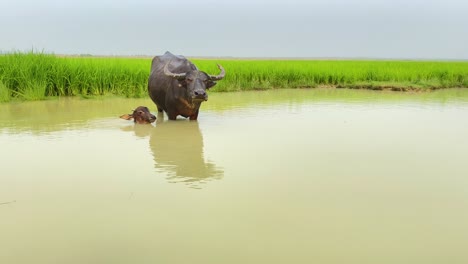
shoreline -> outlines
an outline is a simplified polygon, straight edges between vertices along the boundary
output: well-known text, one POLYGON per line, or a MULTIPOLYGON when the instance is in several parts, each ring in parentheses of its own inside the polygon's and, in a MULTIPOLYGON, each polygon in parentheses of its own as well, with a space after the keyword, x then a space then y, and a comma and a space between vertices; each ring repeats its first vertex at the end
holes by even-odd
MULTIPOLYGON (((245 90, 218 91, 214 90, 210 91, 210 93, 232 93, 255 92, 264 92, 276 90, 316 90, 314 89, 321 90, 362 90, 391 93, 399 93, 403 94, 408 93, 429 93, 433 92, 453 89, 468 90, 466 87, 437 87, 425 88, 406 86, 391 86, 379 85, 375 86, 370 84, 368 85, 342 86, 321 85, 315 86, 289 87, 279 88, 256 88, 245 90)), ((107 98, 116 98, 139 99, 149 98, 148 96, 128 97, 116 94, 110 94, 96 95, 86 95, 80 94, 64 96, 46 96, 40 99, 27 100, 18 98, 12 98, 8 101, 0 101, 0 104, 16 103, 38 101, 57 100, 61 98, 80 98, 86 100, 91 100, 95 99, 99 100, 103 100, 107 98)))

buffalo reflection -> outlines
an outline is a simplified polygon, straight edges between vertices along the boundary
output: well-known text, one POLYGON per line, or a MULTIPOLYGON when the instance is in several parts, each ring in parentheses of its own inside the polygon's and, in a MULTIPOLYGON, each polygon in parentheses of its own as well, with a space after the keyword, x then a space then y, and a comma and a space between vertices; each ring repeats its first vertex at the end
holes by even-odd
POLYGON ((124 127, 121 127, 121 130, 126 131, 128 132, 133 131, 135 135, 136 136, 140 138, 144 138, 149 136, 151 132, 151 131, 154 127, 153 125, 149 124, 137 124, 133 125, 129 125, 124 127))
POLYGON ((179 120, 180 121, 161 121, 150 131, 150 148, 154 157, 155 167, 158 171, 166 173, 169 182, 184 182, 194 188, 200 188, 199 184, 202 184, 210 180, 222 178, 224 172, 214 164, 204 159, 204 150, 203 137, 198 122, 191 122, 179 120))
POLYGON ((187 184, 193 188, 201 188, 200 185, 205 183, 210 180, 223 178, 224 171, 211 162, 205 160, 204 155, 204 150, 203 137, 199 127, 198 122, 190 122, 181 120, 175 121, 163 121, 158 114, 157 126, 149 124, 144 125, 138 124, 131 126, 122 127, 122 131, 133 131, 138 138, 145 138, 149 136, 150 149, 154 159, 156 170, 161 173, 165 173, 169 182, 174 183, 182 182, 187 184))

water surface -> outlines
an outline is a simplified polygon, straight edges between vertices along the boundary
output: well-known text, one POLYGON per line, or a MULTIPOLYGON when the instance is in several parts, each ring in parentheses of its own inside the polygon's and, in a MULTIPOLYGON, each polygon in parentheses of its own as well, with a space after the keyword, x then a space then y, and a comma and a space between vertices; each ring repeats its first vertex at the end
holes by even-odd
POLYGON ((160 116, 156 125, 137 125, 117 117, 140 105, 145 105, 155 112, 155 106, 147 99, 103 99, 99 100, 65 99, 37 102, 0 104, 0 263, 452 263, 468 263, 468 162, 468 91, 455 89, 430 93, 403 93, 318 89, 210 94, 209 101, 203 104, 198 123, 185 120, 168 121, 160 116))

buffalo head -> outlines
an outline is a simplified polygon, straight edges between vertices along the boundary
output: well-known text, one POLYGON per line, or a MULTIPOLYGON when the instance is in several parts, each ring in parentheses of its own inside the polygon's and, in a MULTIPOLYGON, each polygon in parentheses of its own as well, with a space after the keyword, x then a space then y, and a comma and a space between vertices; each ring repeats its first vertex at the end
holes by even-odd
POLYGON ((220 74, 216 75, 209 75, 202 71, 197 70, 193 70, 183 73, 172 73, 168 68, 170 63, 167 63, 164 68, 164 74, 170 77, 179 81, 179 86, 186 88, 188 96, 193 100, 198 101, 207 101, 208 97, 206 90, 216 85, 215 81, 223 79, 225 76, 225 70, 221 65, 217 65, 220 70, 220 74))
POLYGON ((149 124, 155 121, 156 117, 152 114, 150 112, 148 108, 144 106, 140 106, 135 109, 132 114, 126 114, 119 117, 128 120, 134 119, 134 122, 140 124, 149 124))

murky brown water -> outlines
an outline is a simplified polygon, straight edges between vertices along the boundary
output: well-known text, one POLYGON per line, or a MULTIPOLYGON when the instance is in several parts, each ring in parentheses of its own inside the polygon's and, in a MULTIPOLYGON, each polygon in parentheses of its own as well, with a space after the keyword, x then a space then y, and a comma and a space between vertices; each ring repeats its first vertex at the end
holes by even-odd
POLYGON ((328 263, 468 263, 468 117, 468 90, 451 90, 423 94, 340 90, 281 90, 279 91, 211 94, 208 102, 204 103, 198 122, 161 120, 155 125, 137 125, 117 117, 140 105, 146 105, 155 112, 155 106, 147 99, 112 99, 94 100, 64 99, 42 102, 0 104, 0 263, 328 263))

